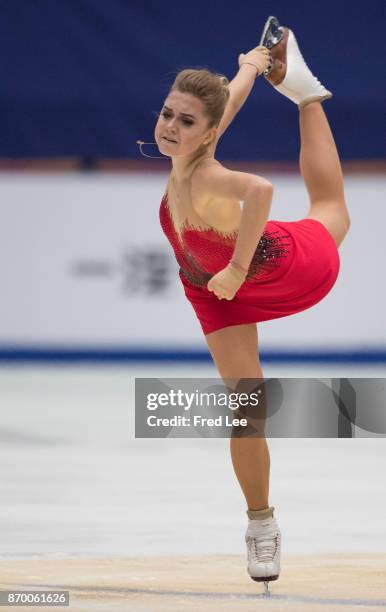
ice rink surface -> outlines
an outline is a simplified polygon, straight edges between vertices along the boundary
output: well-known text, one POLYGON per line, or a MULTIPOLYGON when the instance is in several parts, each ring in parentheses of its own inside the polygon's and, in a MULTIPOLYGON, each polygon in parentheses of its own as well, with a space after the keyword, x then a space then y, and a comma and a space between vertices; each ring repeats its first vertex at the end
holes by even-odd
MULTIPOLYGON (((148 555, 245 554, 244 532, 246 525, 245 503, 233 472, 227 439, 134 439, 134 377, 215 377, 213 366, 169 365, 147 366, 22 366, 2 367, 0 371, 0 480, 1 492, 0 521, 0 559, 135 556, 148 555)), ((359 438, 353 439, 270 439, 271 483, 270 498, 283 533, 283 555, 313 552, 379 553, 385 550, 385 491, 386 438, 359 438)), ((339 365, 339 373, 331 366, 267 366, 263 369, 266 377, 326 377, 331 376, 384 377, 384 368, 339 365)))

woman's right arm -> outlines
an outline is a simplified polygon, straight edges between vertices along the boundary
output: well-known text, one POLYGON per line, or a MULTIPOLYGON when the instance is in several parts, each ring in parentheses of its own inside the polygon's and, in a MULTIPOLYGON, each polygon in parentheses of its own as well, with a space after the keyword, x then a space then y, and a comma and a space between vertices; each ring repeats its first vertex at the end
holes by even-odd
POLYGON ((243 105, 253 87, 256 76, 256 68, 248 64, 243 64, 236 75, 229 84, 230 96, 219 125, 217 129, 217 135, 216 140, 219 139, 229 126, 243 105))

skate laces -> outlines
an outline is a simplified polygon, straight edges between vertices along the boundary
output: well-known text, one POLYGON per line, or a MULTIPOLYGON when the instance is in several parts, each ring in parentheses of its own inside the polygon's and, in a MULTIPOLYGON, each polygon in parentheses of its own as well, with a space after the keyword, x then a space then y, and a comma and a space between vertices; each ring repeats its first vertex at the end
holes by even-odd
POLYGON ((262 562, 272 562, 277 551, 278 539, 280 535, 276 526, 266 527, 261 533, 251 533, 246 535, 246 540, 252 556, 252 560, 259 563, 262 562))

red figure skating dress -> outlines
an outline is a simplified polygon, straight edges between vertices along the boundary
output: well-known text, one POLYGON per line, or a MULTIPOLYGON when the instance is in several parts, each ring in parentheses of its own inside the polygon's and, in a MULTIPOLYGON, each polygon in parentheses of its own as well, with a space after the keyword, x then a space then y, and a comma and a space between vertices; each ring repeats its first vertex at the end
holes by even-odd
POLYGON ((268 221, 253 256, 246 279, 232 300, 218 299, 215 294, 207 289, 207 284, 212 276, 227 266, 233 254, 238 232, 224 234, 214 229, 198 229, 185 223, 180 231, 181 239, 175 230, 165 194, 161 202, 160 211, 161 226, 173 249, 180 268, 179 274, 187 298, 192 305, 205 335, 228 326, 264 321, 294 314, 311 307, 324 298, 332 288, 338 276, 340 262, 337 247, 331 235, 321 222, 310 218, 292 222, 268 221))

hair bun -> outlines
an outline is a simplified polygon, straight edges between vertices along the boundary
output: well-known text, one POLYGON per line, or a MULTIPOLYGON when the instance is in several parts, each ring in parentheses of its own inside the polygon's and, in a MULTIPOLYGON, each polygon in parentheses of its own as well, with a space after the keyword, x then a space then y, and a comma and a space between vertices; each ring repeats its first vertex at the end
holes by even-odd
POLYGON ((222 85, 224 88, 228 88, 229 82, 228 78, 225 76, 220 76, 220 81, 222 85))

